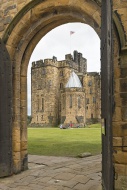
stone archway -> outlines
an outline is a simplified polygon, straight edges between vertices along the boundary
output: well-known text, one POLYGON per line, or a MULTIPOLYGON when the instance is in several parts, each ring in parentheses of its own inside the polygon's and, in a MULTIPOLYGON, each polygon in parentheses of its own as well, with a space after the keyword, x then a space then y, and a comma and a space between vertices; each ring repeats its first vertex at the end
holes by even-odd
MULTIPOLYGON (((5 17, 4 21, 5 25, 0 28, 0 35, 6 46, 10 55, 11 60, 13 67, 13 116, 14 116, 12 132, 13 156, 14 169, 14 173, 17 173, 23 170, 27 169, 27 131, 26 124, 27 102, 26 98, 27 96, 26 89, 27 91, 26 83, 27 85, 27 68, 30 57, 34 48, 38 42, 47 32, 60 25, 65 23, 74 22, 79 22, 86 23, 93 27, 100 37, 100 31, 101 21, 100 12, 101 10, 100 5, 100 1, 93 1, 91 0, 87 1, 79 0, 72 1, 68 0, 56 1, 51 0, 43 1, 32 1, 28 0, 16 4, 16 0, 11 6, 2 2, 1 10, 3 8, 5 17)), ((126 102, 126 88, 124 88, 126 80, 123 78, 126 78, 126 62, 127 58, 126 37, 127 33, 125 8, 127 10, 127 4, 125 1, 121 2, 114 0, 114 10, 118 12, 114 17, 115 24, 116 28, 116 33, 114 48, 116 43, 118 45, 115 49, 116 57, 114 54, 114 65, 115 87, 115 113, 113 119, 114 150, 115 150, 114 156, 115 170, 118 175, 119 173, 118 169, 122 163, 122 168, 119 179, 116 183, 116 186, 120 186, 119 184, 126 175, 125 169, 126 161, 119 158, 122 156, 126 157, 126 138, 127 134, 126 119, 126 107, 122 108, 126 102), (120 64, 123 66, 121 70, 120 64)))
POLYGON ((79 22, 86 23, 92 26, 99 35, 100 33, 100 7, 94 2, 85 3, 81 0, 78 6, 72 3, 65 2, 61 3, 52 1, 42 2, 37 5, 31 9, 25 14, 20 18, 9 37, 10 38, 6 37, 6 32, 2 40, 6 41, 6 45, 12 60, 13 66, 13 81, 14 89, 13 87, 14 101, 13 107, 15 118, 13 125, 13 137, 18 136, 13 142, 14 169, 16 173, 21 170, 27 169, 27 126, 26 122, 27 108, 27 93, 26 89, 27 81, 27 68, 29 60, 33 50, 40 39, 49 31, 59 25, 70 22, 79 22))

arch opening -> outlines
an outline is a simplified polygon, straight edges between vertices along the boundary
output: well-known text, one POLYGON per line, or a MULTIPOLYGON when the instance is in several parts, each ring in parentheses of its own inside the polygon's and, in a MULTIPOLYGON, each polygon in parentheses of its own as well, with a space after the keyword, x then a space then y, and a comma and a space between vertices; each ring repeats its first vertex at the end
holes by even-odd
POLYGON ((64 2, 55 2, 51 0, 42 2, 38 5, 36 5, 26 11, 25 15, 23 10, 23 13, 16 24, 13 27, 12 32, 7 33, 8 37, 2 36, 6 43, 6 46, 9 52, 11 59, 13 67, 13 87, 14 85, 13 93, 14 97, 13 102, 13 110, 14 114, 13 127, 13 149, 14 171, 16 173, 20 172, 19 171, 27 169, 27 127, 26 129, 27 123, 27 69, 30 57, 36 45, 44 35, 54 28, 63 24, 73 22, 79 22, 87 24, 94 28, 94 29, 100 37, 100 8, 96 2, 94 1, 85 2, 82 0, 75 5, 68 1, 64 2), (18 140, 19 145, 18 150, 15 146, 16 142, 15 137, 18 133, 19 142, 18 140))
MULTIPOLYGON (((27 164, 27 104, 27 69, 30 57, 32 53, 35 46, 45 34, 54 28, 62 24, 72 22, 77 22, 86 23, 92 26, 99 35, 100 31, 100 8, 95 2, 91 1, 89 3, 82 0, 77 4, 73 4, 72 2, 67 1, 63 2, 58 2, 52 0, 41 2, 37 5, 27 10, 24 15, 24 10, 20 16, 18 22, 13 27, 12 32, 7 33, 9 36, 6 40, 6 46, 10 55, 13 67, 13 112, 14 116, 13 125, 13 148, 14 170, 15 174, 19 171, 27 169, 28 165, 27 164), (18 142, 19 146, 17 151, 16 145, 17 141, 14 136, 18 134, 18 142)), ((6 32, 3 38, 6 37, 6 32)))

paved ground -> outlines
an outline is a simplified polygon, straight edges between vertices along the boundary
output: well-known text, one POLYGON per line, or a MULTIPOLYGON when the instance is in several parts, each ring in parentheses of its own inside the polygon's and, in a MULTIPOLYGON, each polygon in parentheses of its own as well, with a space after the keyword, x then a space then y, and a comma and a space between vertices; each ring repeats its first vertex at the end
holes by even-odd
POLYGON ((33 155, 29 155, 29 170, 25 171, 20 174, 11 176, 12 177, 4 178, 0 179, 0 190, 101 190, 101 155, 93 156, 85 158, 79 158, 57 157, 39 156, 33 155))

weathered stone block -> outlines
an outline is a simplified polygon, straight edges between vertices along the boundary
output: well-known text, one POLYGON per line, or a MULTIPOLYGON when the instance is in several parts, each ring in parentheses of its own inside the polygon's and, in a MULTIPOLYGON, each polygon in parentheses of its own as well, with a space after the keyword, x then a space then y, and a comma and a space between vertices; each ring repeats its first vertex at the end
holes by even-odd
POLYGON ((9 6, 4 10, 4 16, 6 16, 10 10, 15 9, 16 8, 16 4, 9 6))
POLYGON ((119 79, 115 79, 114 83, 115 89, 114 88, 115 93, 119 92, 120 90, 120 80, 119 79))
POLYGON ((4 30, 4 24, 1 23, 0 26, 0 32, 4 30))
POLYGON ((21 151, 25 151, 24 150, 26 151, 28 146, 27 145, 27 141, 22 141, 21 144, 21 151))
POLYGON ((127 165, 120 164, 116 164, 114 165, 115 167, 115 172, 117 175, 118 177, 118 175, 123 176, 125 175, 126 177, 127 173, 127 165))
POLYGON ((127 68, 122 69, 121 67, 120 73, 121 71, 120 76, 120 78, 125 78, 127 75, 127 68))
POLYGON ((18 152, 13 152, 13 160, 17 162, 19 162, 21 159, 21 152, 20 151, 18 152))
POLYGON ((118 93, 117 94, 116 93, 114 97, 115 105, 116 107, 120 107, 122 104, 122 99, 118 93))
POLYGON ((120 96, 121 98, 125 98, 126 100, 127 96, 127 93, 125 92, 121 93, 120 91, 120 96))
POLYGON ((121 107, 115 107, 115 110, 113 116, 113 122, 120 121, 121 121, 122 117, 121 119, 121 107))
POLYGON ((120 71, 121 71, 119 67, 115 67, 114 69, 114 73, 115 79, 118 79, 120 76, 120 71))
POLYGON ((120 92, 127 92, 127 79, 121 79, 120 82, 120 92))
POLYGON ((118 151, 113 154, 114 162, 120 164, 127 164, 127 152, 118 151))
POLYGON ((15 141, 19 141, 20 137, 20 128, 18 127, 13 127, 12 132, 14 142, 15 141))
POLYGON ((22 172, 21 171, 21 162, 18 158, 18 160, 13 159, 13 165, 14 163, 13 167, 14 165, 13 169, 15 174, 22 172))
POLYGON ((122 139, 122 145, 123 147, 122 146, 123 151, 126 151, 127 153, 127 136, 124 136, 122 139))
POLYGON ((121 54, 120 60, 120 64, 121 68, 127 68, 127 60, 126 51, 123 51, 121 54))
POLYGON ((126 190, 127 188, 127 176, 118 176, 117 180, 115 180, 115 190, 126 190))
MULTIPOLYGON (((20 146, 21 146, 20 142, 15 141, 17 142, 13 141, 13 145, 12 148, 13 146, 13 151, 16 152, 20 152, 20 146)), ((17 138, 16 140, 18 140, 17 138)))
POLYGON ((127 98, 124 98, 120 101, 122 102, 122 107, 127 107, 127 98))
POLYGON ((113 137, 113 146, 118 146, 116 147, 122 146, 122 137, 113 137))
POLYGON ((126 122, 127 120, 127 107, 125 107, 121 109, 122 121, 126 122))
POLYGON ((5 25, 10 23, 12 21, 12 17, 11 16, 7 16, 4 20, 4 23, 5 25))

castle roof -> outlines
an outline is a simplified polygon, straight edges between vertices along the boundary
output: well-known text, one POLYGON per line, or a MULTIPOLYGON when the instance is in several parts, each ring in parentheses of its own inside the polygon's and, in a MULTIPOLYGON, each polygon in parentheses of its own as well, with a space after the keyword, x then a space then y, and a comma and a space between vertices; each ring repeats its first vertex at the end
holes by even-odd
POLYGON ((71 74, 71 75, 65 87, 68 88, 74 88, 75 87, 82 88, 82 85, 80 80, 76 73, 73 71, 71 74))

